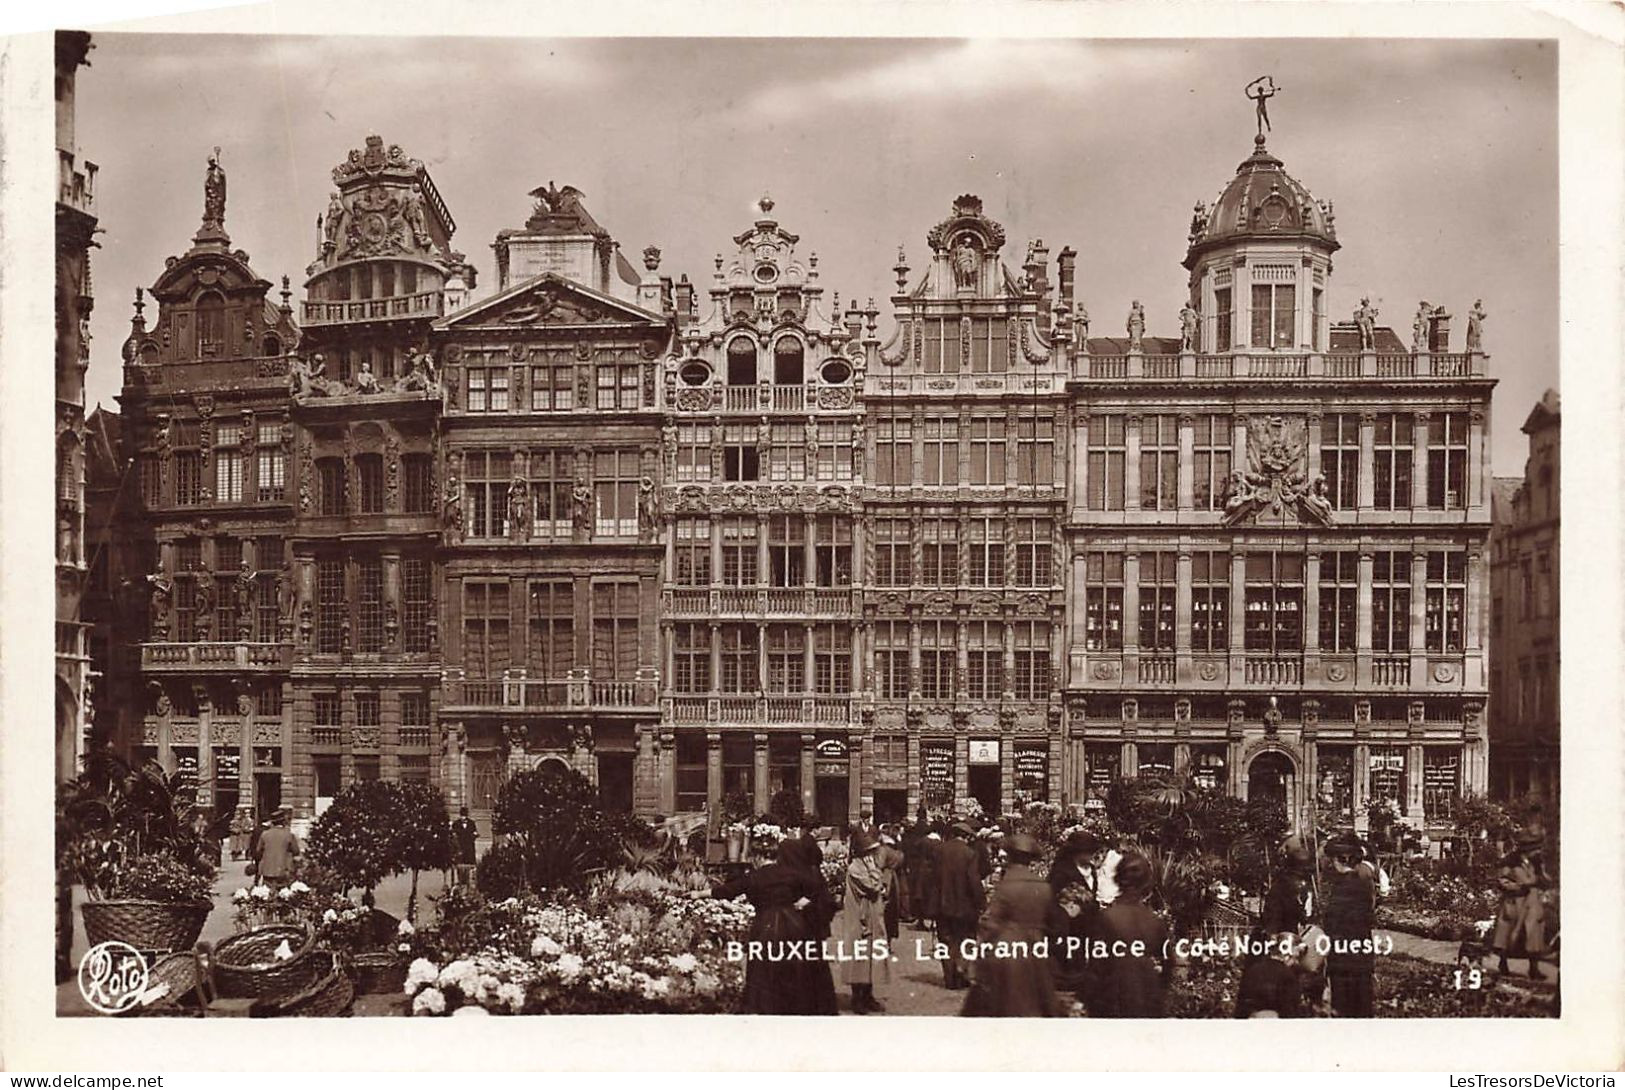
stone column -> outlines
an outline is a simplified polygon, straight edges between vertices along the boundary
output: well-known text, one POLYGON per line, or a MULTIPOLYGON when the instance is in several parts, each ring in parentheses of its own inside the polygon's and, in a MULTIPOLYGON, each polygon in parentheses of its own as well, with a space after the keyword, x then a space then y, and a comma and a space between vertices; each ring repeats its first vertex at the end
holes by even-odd
MULTIPOLYGON (((815 544, 817 528, 817 516, 811 512, 805 514, 803 553, 803 587, 814 587, 816 583, 816 549, 815 544)), ((854 545, 854 556, 862 556, 857 551, 854 545)))
POLYGON ((1489 504, 1487 483, 1490 479, 1486 421, 1486 413, 1475 409, 1469 416, 1468 462, 1465 486, 1464 506, 1469 509, 1478 508, 1488 515, 1487 508, 1489 504))
POLYGON ((1000 772, 1000 795, 1001 811, 1013 806, 1014 792, 1014 764, 1013 755, 1015 735, 1008 730, 1001 730, 999 738, 1000 772))
POLYGON ((921 765, 920 738, 918 732, 910 731, 907 736, 907 808, 910 815, 914 814, 922 802, 921 787, 921 765))
POLYGON ((1175 633, 1176 679, 1187 683, 1191 674, 1193 630, 1193 557, 1188 549, 1183 548, 1176 554, 1176 629, 1175 633))
POLYGON ((813 622, 809 621, 804 624, 803 673, 802 685, 798 687, 798 693, 809 693, 814 691, 815 661, 814 649, 815 639, 815 626, 813 622))
POLYGON ((804 732, 801 736, 800 767, 803 810, 810 815, 816 812, 816 771, 814 759, 815 734, 804 732))
POLYGON ((1124 632, 1123 637, 1123 649, 1125 656, 1138 655, 1139 591, 1139 574, 1140 558, 1139 553, 1132 542, 1127 547, 1123 559, 1124 580, 1123 593, 1124 632))
POLYGON ((1427 551, 1419 550, 1412 553, 1411 588, 1411 645, 1410 649, 1411 665, 1411 679, 1418 684, 1425 684, 1427 656, 1426 639, 1426 589, 1427 551))
POLYGON ((954 739, 954 773, 953 796, 954 800, 968 795, 968 736, 962 732, 956 732, 954 739))
POLYGON ((769 769, 769 735, 764 732, 758 732, 753 735, 753 794, 755 811, 759 814, 767 812, 771 797, 769 769))
MULTIPOLYGON (((211 781, 214 776, 212 744, 214 708, 210 693, 203 685, 195 686, 195 696, 198 712, 197 768, 200 781, 211 781)), ((200 783, 199 802, 201 806, 203 790, 208 790, 208 803, 203 808, 212 809, 214 802, 212 783, 204 788, 200 783)))
POLYGON ((659 802, 660 812, 668 815, 676 812, 676 742, 675 733, 669 729, 662 729, 659 734, 657 759, 659 783, 659 802))
POLYGON ((711 683, 709 687, 711 692, 722 692, 720 622, 713 619, 709 624, 710 636, 710 657, 711 683))
POLYGON ((1121 779, 1133 778, 1137 776, 1138 770, 1138 759, 1137 742, 1130 740, 1121 742, 1119 777, 1121 779))
POLYGON ((1413 510, 1423 510, 1428 508, 1428 482, 1427 477, 1429 436, 1428 432, 1431 413, 1424 411, 1415 413, 1413 426, 1412 481, 1411 506, 1413 510))
MULTIPOLYGON (((1194 414, 1181 412, 1178 417, 1178 460, 1177 507, 1182 512, 1193 510, 1194 505, 1194 414)), ((1181 365, 1188 359, 1194 364, 1194 358, 1182 354, 1181 365)))
MULTIPOLYGON (((1307 475, 1311 482, 1322 471, 1321 456, 1321 449, 1323 441, 1322 416, 1318 412, 1308 414, 1306 418, 1307 428, 1307 475)), ((1324 359, 1317 355, 1316 359, 1324 359)))
POLYGON ((1007 612, 1001 626, 1002 639, 1000 697, 1006 700, 1014 699, 1015 671, 1015 660, 1013 618, 1007 612))
POLYGON ((706 733, 707 749, 707 805, 712 815, 718 814, 723 792, 722 736, 720 731, 711 730, 706 733))
POLYGON ((1088 480, 1087 457, 1089 425, 1089 416, 1081 405, 1076 415, 1073 436, 1073 454, 1071 467, 1070 522, 1077 523, 1084 521, 1085 517, 1088 480))
POLYGON ((1373 604, 1374 554, 1368 550, 1362 550, 1359 555, 1356 612, 1356 681, 1361 684, 1370 684, 1372 674, 1373 642, 1373 604))
POLYGON ((1245 622, 1245 571, 1246 553, 1242 551, 1232 551, 1231 557, 1229 648, 1229 677, 1232 685, 1243 684, 1245 676, 1244 646, 1245 622))
POLYGON ((1303 612, 1303 645, 1307 657, 1317 657, 1320 650, 1319 635, 1319 598, 1318 594, 1320 579, 1321 556, 1318 550, 1311 547, 1306 549, 1303 612))
MULTIPOLYGON (((401 554, 397 549, 381 552, 385 641, 385 650, 398 652, 401 648, 401 554)), ((520 625, 521 632, 510 632, 510 644, 520 648, 528 637, 528 625, 520 625)), ((510 598, 510 602, 520 602, 524 600, 522 595, 518 600, 510 598)))
POLYGON ((1424 802, 1424 746, 1419 742, 1413 741, 1407 748, 1406 767, 1406 775, 1407 811, 1412 823, 1419 827, 1425 827, 1427 819, 1424 802))
POLYGON ((1233 419, 1232 430, 1232 456, 1231 463, 1232 469, 1238 469, 1247 464, 1247 430, 1246 417, 1238 413, 1233 419))
POLYGON ((1067 608, 1070 616, 1070 628, 1066 652, 1067 673, 1062 687, 1084 684, 1085 680, 1087 610, 1085 601, 1086 581, 1086 553, 1082 551, 1071 552, 1071 573, 1066 595, 1067 608))
POLYGON ((1372 509, 1374 505, 1374 453, 1375 411, 1363 410, 1360 414, 1359 439, 1359 472, 1357 492, 1357 504, 1359 510, 1364 511, 1372 509))
POLYGON ((848 734, 848 821, 856 821, 864 809, 872 807, 872 791, 865 792, 864 775, 865 767, 863 737, 861 733, 853 732, 848 734))
POLYGON ((1140 464, 1141 416, 1137 413, 1129 413, 1125 419, 1124 497, 1124 511, 1138 511, 1140 507, 1140 464))

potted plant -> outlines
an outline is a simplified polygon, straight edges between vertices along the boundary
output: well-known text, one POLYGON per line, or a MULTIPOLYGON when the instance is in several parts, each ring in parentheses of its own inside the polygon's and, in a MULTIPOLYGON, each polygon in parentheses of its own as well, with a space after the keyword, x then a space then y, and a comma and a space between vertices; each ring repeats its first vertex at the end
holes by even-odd
POLYGON ((744 859, 749 843, 752 814, 751 798, 743 792, 735 791, 724 797, 723 804, 723 814, 726 844, 727 862, 739 862, 744 859))
POLYGON ((195 942, 212 908, 212 889, 217 870, 213 848, 194 826, 197 786, 193 777, 167 773, 155 761, 137 767, 105 748, 88 755, 84 772, 58 792, 57 847, 59 869, 67 879, 83 886, 88 900, 80 907, 90 945, 116 939, 147 953, 187 949, 195 942))

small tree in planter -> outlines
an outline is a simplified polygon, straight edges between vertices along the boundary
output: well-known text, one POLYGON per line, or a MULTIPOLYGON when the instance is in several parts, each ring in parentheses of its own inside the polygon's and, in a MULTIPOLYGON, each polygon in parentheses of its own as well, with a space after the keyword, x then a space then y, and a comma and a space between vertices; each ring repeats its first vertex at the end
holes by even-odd
MULTIPOLYGON (((622 862, 624 843, 652 844, 655 836, 646 824, 629 815, 605 813, 600 807, 597 789, 577 771, 545 768, 518 772, 502 785, 493 817, 493 830, 507 838, 502 874, 517 869, 525 889, 582 888, 593 876, 622 862)), ((499 870, 492 868, 493 882, 499 870)))
POLYGON ((359 780, 343 789, 310 830, 308 847, 311 858, 334 872, 348 887, 360 887, 368 893, 363 903, 370 903, 372 890, 386 877, 400 871, 402 806, 398 785, 382 780, 359 780))
POLYGON ((399 848, 395 861, 412 875, 406 919, 416 921, 416 904, 419 873, 424 870, 448 870, 452 864, 452 845, 446 801, 442 792, 430 783, 404 782, 398 785, 399 816, 396 837, 399 848))
POLYGON ((805 818, 801 794, 798 790, 782 789, 772 795, 769 801, 768 816, 774 824, 786 829, 801 829, 805 818))

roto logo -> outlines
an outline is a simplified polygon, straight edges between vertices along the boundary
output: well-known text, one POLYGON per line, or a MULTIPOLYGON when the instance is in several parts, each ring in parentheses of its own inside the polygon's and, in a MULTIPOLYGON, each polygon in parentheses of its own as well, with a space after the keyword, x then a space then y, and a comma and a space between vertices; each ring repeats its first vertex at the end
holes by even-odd
POLYGON ((78 974, 78 987, 85 1001, 94 1009, 105 1014, 118 1014, 130 1009, 139 1001, 148 984, 148 970, 144 957, 133 947, 120 941, 106 941, 90 949, 81 961, 78 974))

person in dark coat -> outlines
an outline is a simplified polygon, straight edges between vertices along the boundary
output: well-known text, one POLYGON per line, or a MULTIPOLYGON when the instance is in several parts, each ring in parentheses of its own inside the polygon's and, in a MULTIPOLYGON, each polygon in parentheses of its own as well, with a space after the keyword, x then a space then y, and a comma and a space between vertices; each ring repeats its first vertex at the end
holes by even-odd
POLYGON ((1529 976, 1534 979, 1544 979, 1537 965, 1545 948, 1544 927, 1544 906, 1541 891, 1548 881, 1538 860, 1540 842, 1526 834, 1519 839, 1518 846, 1502 860, 1498 880, 1501 902, 1491 945, 1498 956, 1498 971, 1503 974, 1509 973, 1508 957, 1528 957, 1529 976))
MULTIPOLYGON (((816 881, 818 892, 801 911, 809 932, 809 938, 819 944, 820 951, 831 935, 831 924, 838 906, 821 871, 821 852, 815 840, 808 838, 795 838, 786 841, 780 852, 780 861, 789 866, 801 867, 816 881)), ((805 983, 808 1014, 835 1016, 838 1012, 835 986, 830 962, 822 957, 809 959, 805 969, 805 983)))
POLYGON ((937 919, 938 939, 948 947, 948 957, 943 961, 946 986, 953 991, 969 987, 969 975, 961 947, 964 940, 972 938, 985 904, 985 898, 976 852, 969 842, 975 833, 968 824, 961 822, 951 827, 949 838, 943 841, 936 855, 937 919))
POLYGON ((921 919, 919 878, 920 866, 920 850, 929 830, 922 807, 915 822, 903 827, 900 838, 900 846, 904 859, 900 874, 901 883, 900 918, 905 922, 914 922, 921 919))
POLYGON ((1267 937, 1286 932, 1298 933, 1309 919, 1311 904, 1311 893, 1309 881, 1294 865, 1289 864, 1287 868, 1276 871, 1263 903, 1260 926, 1267 937))
POLYGON ((747 941, 765 943, 772 956, 747 960, 742 1013, 772 1015, 801 1015, 831 1012, 815 1009, 809 959, 785 956, 790 949, 807 943, 814 931, 804 910, 814 904, 821 892, 828 898, 827 886, 798 860, 797 850, 785 842, 779 844, 777 861, 755 868, 738 878, 713 888, 713 897, 730 900, 743 894, 756 910, 747 941))
POLYGON ((1115 899, 1101 910, 1095 922, 1090 963, 1091 986, 1089 1008, 1092 1017, 1119 1018, 1144 1018, 1163 1017, 1168 933, 1167 923, 1144 903, 1153 885, 1150 861, 1138 853, 1126 854, 1116 867, 1115 882, 1119 889, 1115 899), (1098 946, 1105 943, 1104 957, 1098 946))
POLYGON ((1304 1015, 1301 986, 1292 961, 1293 952, 1298 945, 1295 932, 1283 932, 1272 936, 1261 930, 1253 936, 1255 944, 1238 985, 1235 1013, 1236 1018, 1298 1018, 1304 1015), (1271 944, 1267 949, 1263 946, 1267 940, 1271 944))
POLYGON ((897 847, 895 832, 890 826, 883 826, 879 838, 878 861, 887 878, 885 925, 887 937, 895 942, 898 937, 901 917, 900 901, 903 888, 901 873, 904 857, 902 851, 897 847))
POLYGON ((470 817, 468 807, 464 806, 459 809, 459 818, 451 823, 456 881, 459 886, 465 886, 470 884, 477 859, 477 825, 470 817))
POLYGON ((1104 853, 1104 844, 1092 833, 1080 830, 1069 835, 1062 844, 1049 871, 1048 880, 1055 908, 1054 968, 1057 987, 1076 993, 1083 988, 1086 961, 1082 946, 1068 945, 1087 943, 1098 910, 1096 868, 1104 853))
POLYGON ((1009 862, 991 897, 979 930, 982 942, 997 944, 978 960, 976 982, 961 1013, 968 1016, 1003 1017, 1055 1017, 1065 1014, 1053 983, 1049 958, 1040 944, 1053 930, 1055 908, 1047 883, 1033 872, 1032 863, 1042 854, 1038 842, 1028 834, 1018 832, 1006 838, 1004 849, 1009 862))
POLYGON ((1327 846, 1334 872, 1327 888, 1322 927, 1332 944, 1326 962, 1334 1013, 1341 1017, 1368 1018, 1373 1016, 1374 951, 1372 947, 1375 892, 1370 881, 1359 869, 1362 853, 1359 845, 1344 841, 1333 841, 1327 846))
POLYGON ((941 830, 934 826, 929 828, 919 843, 915 866, 915 879, 917 886, 915 905, 918 925, 925 930, 935 930, 940 900, 940 891, 938 883, 938 859, 944 836, 941 830))

